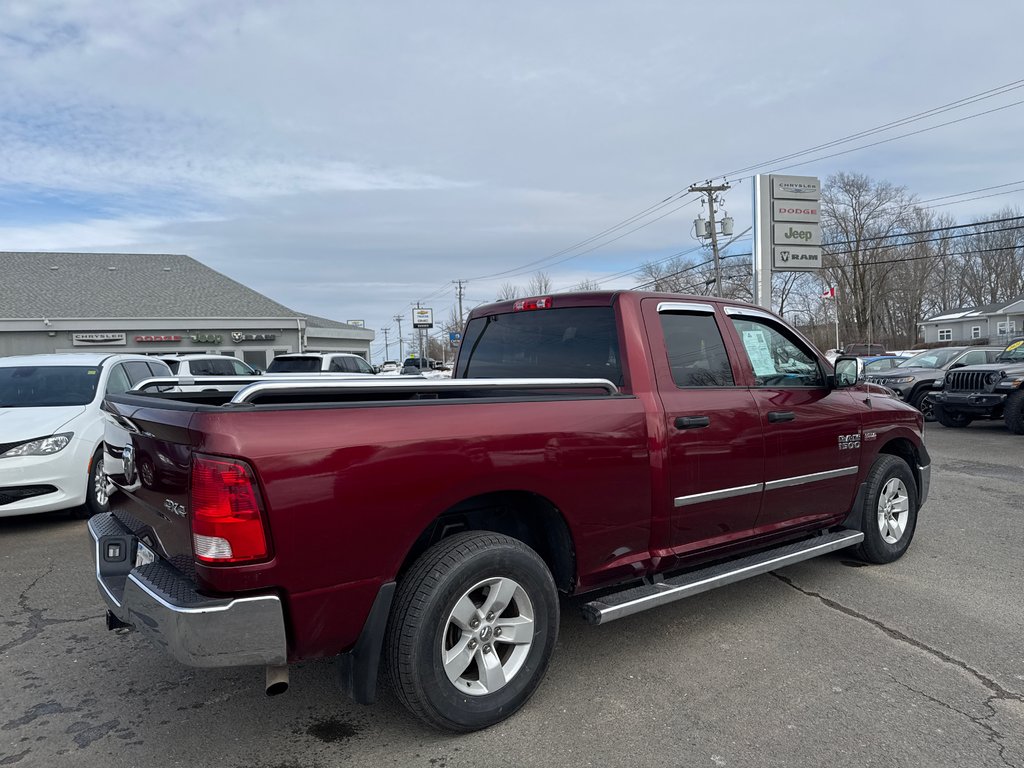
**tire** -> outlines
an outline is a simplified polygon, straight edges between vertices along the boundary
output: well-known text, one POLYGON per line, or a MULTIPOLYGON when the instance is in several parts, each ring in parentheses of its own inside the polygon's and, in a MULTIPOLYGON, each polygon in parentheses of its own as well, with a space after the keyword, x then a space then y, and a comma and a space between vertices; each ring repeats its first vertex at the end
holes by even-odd
POLYGON ((103 474, 103 449, 101 445, 93 455, 90 466, 85 504, 80 507, 74 508, 71 512, 72 517, 79 519, 87 519, 97 514, 109 511, 109 498, 105 489, 105 478, 103 474))
POLYGON ((936 418, 934 410, 936 405, 927 397, 932 393, 927 390, 922 390, 913 396, 911 405, 921 412, 924 417, 925 422, 934 422, 936 418))
POLYGON ((915 478, 908 464, 897 456, 883 454, 878 456, 870 469, 866 483, 865 503, 862 526, 865 537, 858 547, 857 555, 867 562, 879 564, 892 562, 900 558, 909 546, 915 532, 918 507, 918 496, 915 478))
POLYGON ((974 419, 967 414, 961 412, 949 411, 940 404, 934 404, 934 411, 935 418, 942 426, 950 428, 962 428, 968 426, 974 419))
POLYGON ((1008 395, 1004 408, 1004 422, 1008 430, 1013 433, 1020 435, 1024 434, 1024 391, 1020 390, 1008 395))
POLYGON ((496 533, 476 532, 453 535, 425 551, 400 582, 389 621, 384 650, 385 665, 396 695, 411 713, 432 726, 456 732, 467 732, 485 728, 506 719, 526 703, 543 678, 557 638, 559 615, 557 592, 548 568, 538 554, 518 540, 496 533), (496 599, 503 610, 486 610, 496 599))

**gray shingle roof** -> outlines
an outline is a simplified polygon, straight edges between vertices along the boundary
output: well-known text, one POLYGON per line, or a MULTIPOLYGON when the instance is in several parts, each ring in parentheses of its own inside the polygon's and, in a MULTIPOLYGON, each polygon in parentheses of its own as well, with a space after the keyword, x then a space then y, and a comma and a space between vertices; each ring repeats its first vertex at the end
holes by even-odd
POLYGON ((343 323, 315 317, 288 308, 185 255, 158 254, 13 252, 0 252, 0 318, 192 318, 201 317, 248 318, 309 318, 309 325, 320 327, 349 327, 343 323))
MULTIPOLYGON (((1024 301, 1024 295, 995 303, 979 306, 968 306, 955 308, 942 311, 920 322, 925 323, 932 322, 939 318, 946 318, 952 315, 964 313, 976 313, 975 318, 981 316, 988 316, 1001 313, 1004 309, 1018 302, 1024 301)), ((959 319, 969 320, 973 318, 964 317, 959 319)))

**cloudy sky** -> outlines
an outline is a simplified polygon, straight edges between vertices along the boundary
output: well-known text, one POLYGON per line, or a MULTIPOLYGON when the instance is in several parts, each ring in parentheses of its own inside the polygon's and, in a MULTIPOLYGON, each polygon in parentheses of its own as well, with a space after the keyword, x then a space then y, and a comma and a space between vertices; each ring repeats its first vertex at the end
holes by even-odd
MULTIPOLYGON (((362 319, 379 333, 373 359, 383 359, 383 330, 419 300, 443 320, 455 302, 454 279, 466 280, 466 307, 494 299, 502 283, 523 284, 540 268, 560 290, 586 279, 614 288, 636 285, 639 266, 697 245, 689 234, 697 206, 682 198, 601 239, 589 239, 697 182, 838 139, 1010 84, 995 95, 872 136, 800 157, 793 173, 824 176, 844 169, 893 181, 963 221, 1024 201, 1024 79, 1020 40, 1024 3, 998 0, 981 5, 946 2, 615 2, 572 0, 542 3, 169 0, 124 4, 98 0, 3 0, 0 11, 0 249, 185 253, 299 311, 341 320, 362 319), (956 120, 960 122, 838 156, 817 158, 956 120), (598 249, 593 247, 643 224, 641 228, 598 249)), ((737 173, 725 202, 740 231, 750 220, 750 181, 737 173)))

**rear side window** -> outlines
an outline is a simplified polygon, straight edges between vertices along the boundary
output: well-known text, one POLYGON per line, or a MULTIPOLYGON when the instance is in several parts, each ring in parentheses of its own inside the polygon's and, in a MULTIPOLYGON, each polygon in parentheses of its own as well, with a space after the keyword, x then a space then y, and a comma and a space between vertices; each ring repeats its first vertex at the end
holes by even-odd
POLYGON ((152 377, 152 373, 149 366, 146 361, 130 361, 123 364, 130 378, 132 386, 136 385, 141 381, 152 377))
POLYGON ((286 358, 280 357, 274 359, 268 367, 267 371, 273 373, 307 373, 320 371, 321 359, 318 357, 303 357, 299 358, 293 357, 286 358))
POLYGON ((612 307, 570 307, 517 312, 475 318, 466 327, 455 378, 606 378, 619 386, 623 383, 622 369, 614 311, 612 307))
POLYGON ((233 375, 234 371, 229 359, 225 358, 223 359, 191 360, 189 364, 192 375, 197 376, 228 376, 233 375))
POLYGON ((734 386, 734 380, 730 363, 723 339, 713 315, 669 312, 661 312, 660 317, 669 364, 674 382, 679 387, 713 387, 734 386))

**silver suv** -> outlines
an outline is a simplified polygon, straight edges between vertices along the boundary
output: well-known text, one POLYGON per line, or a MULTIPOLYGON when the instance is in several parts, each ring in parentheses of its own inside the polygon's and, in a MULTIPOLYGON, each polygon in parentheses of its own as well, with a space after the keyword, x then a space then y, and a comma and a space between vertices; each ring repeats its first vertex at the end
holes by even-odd
POLYGON ((190 376, 194 377, 217 376, 250 376, 257 375, 256 371, 244 362, 230 355, 190 354, 163 355, 158 358, 168 364, 174 376, 190 376))
POLYGON ((360 376, 367 375, 375 375, 375 371, 363 357, 352 353, 329 353, 310 352, 279 355, 273 359, 267 369, 267 374, 318 374, 323 373, 344 374, 360 376))

